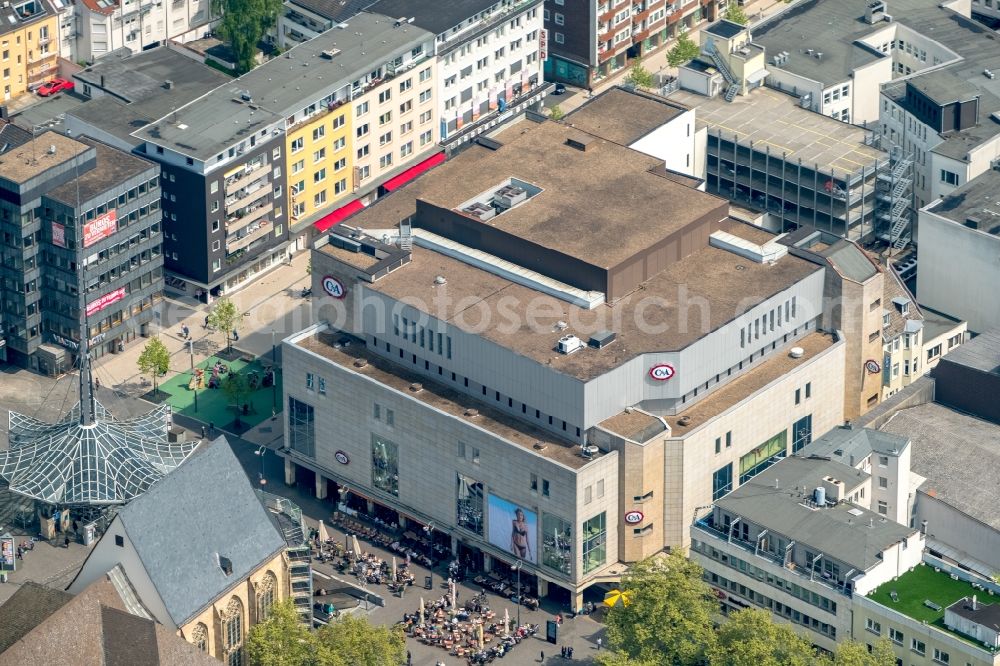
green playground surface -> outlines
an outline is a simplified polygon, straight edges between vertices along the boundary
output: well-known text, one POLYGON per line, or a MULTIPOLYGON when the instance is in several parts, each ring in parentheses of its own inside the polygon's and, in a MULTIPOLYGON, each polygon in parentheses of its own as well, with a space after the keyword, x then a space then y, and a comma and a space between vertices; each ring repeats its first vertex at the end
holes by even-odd
MULTIPOLYGON (((244 402, 250 406, 250 414, 241 416, 241 427, 235 427, 236 412, 222 388, 203 388, 197 390, 197 410, 195 406, 195 390, 189 388, 192 375, 191 371, 184 371, 159 385, 159 390, 168 395, 166 402, 170 404, 174 412, 239 434, 271 418, 274 395, 277 399, 276 410, 281 411, 282 389, 281 369, 276 374, 276 387, 261 387, 251 392, 244 402)), ((204 370, 206 387, 216 362, 221 362, 230 368, 230 372, 239 372, 245 374, 254 372, 262 379, 266 368, 257 360, 250 362, 240 359, 229 361, 213 355, 195 366, 204 370)))

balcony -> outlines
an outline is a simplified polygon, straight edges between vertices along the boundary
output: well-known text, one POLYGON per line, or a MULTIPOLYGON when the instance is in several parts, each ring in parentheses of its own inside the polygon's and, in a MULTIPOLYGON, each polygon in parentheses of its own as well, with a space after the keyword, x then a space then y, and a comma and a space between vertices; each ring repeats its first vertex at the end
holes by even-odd
POLYGON ((270 220, 266 219, 262 219, 251 223, 235 232, 230 232, 226 238, 226 247, 227 253, 231 253, 247 247, 256 240, 266 235, 270 230, 272 225, 270 220))
POLYGON ((348 104, 350 100, 350 94, 346 86, 339 90, 334 94, 344 93, 344 98, 331 102, 323 109, 290 123, 286 117, 286 133, 293 130, 296 127, 317 121, 326 115, 348 104))
POLYGON ((234 216, 231 216, 226 222, 226 226, 227 232, 233 229, 238 229, 246 226, 255 221, 260 219, 272 211, 274 203, 269 201, 254 208, 243 211, 234 216))
MULTIPOLYGON (((253 174, 261 170, 265 165, 262 159, 254 163, 249 163, 236 173, 226 178, 224 191, 227 196, 235 192, 241 188, 249 185, 254 181, 253 174)), ((261 176, 267 174, 258 174, 257 179, 261 176)))
POLYGON ((264 178, 260 178, 250 183, 233 194, 226 197, 225 206, 227 215, 231 214, 238 209, 244 208, 267 194, 267 188, 269 181, 265 172, 264 178))

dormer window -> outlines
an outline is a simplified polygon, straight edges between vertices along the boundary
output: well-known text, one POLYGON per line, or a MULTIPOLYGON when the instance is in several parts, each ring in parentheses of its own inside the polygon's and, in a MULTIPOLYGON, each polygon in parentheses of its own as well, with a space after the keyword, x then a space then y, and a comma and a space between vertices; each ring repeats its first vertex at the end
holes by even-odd
POLYGON ((228 558, 220 555, 218 558, 219 560, 219 565, 225 575, 228 576, 232 575, 233 571, 233 566, 231 560, 228 558))
POLYGON ((883 315, 882 323, 883 327, 888 327, 890 323, 890 313, 886 311, 883 315))

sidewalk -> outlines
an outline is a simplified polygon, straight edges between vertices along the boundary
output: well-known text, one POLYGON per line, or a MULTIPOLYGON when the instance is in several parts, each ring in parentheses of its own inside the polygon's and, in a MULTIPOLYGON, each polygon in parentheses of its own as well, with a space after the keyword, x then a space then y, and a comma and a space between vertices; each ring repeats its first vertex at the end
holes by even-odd
MULTIPOLYGON (((279 345, 284 337, 307 326, 311 311, 308 300, 300 297, 301 288, 310 282, 306 269, 310 253, 303 252, 293 258, 292 262, 278 267, 230 297, 244 315, 243 324, 238 326, 239 342, 235 344, 240 350, 258 357, 270 352, 274 329, 274 342, 279 345)), ((204 329, 204 320, 211 306, 202 304, 195 306, 166 297, 160 305, 158 322, 159 336, 172 356, 170 368, 162 383, 179 374, 189 372, 190 364, 187 341, 180 334, 181 325, 186 324, 190 331, 196 364, 226 347, 224 333, 204 329)), ((136 365, 146 341, 138 340, 121 353, 106 355, 95 362, 94 373, 102 386, 140 396, 152 388, 150 380, 141 376, 136 365)))

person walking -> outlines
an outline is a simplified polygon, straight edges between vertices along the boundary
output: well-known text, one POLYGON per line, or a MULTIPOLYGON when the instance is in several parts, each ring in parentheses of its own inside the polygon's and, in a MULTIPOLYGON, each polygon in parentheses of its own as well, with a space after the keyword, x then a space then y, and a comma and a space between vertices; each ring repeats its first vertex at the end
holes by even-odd
POLYGON ((206 428, 203 424, 201 427, 201 438, 205 440, 207 433, 206 428))
POLYGON ((68 535, 64 537, 64 547, 68 549, 70 541, 68 535))
POLYGON ((541 651, 540 654, 540 663, 544 663, 545 659, 544 651, 541 651))
POLYGON ((603 639, 599 636, 596 641, 597 649, 599 651, 602 647, 603 639))

